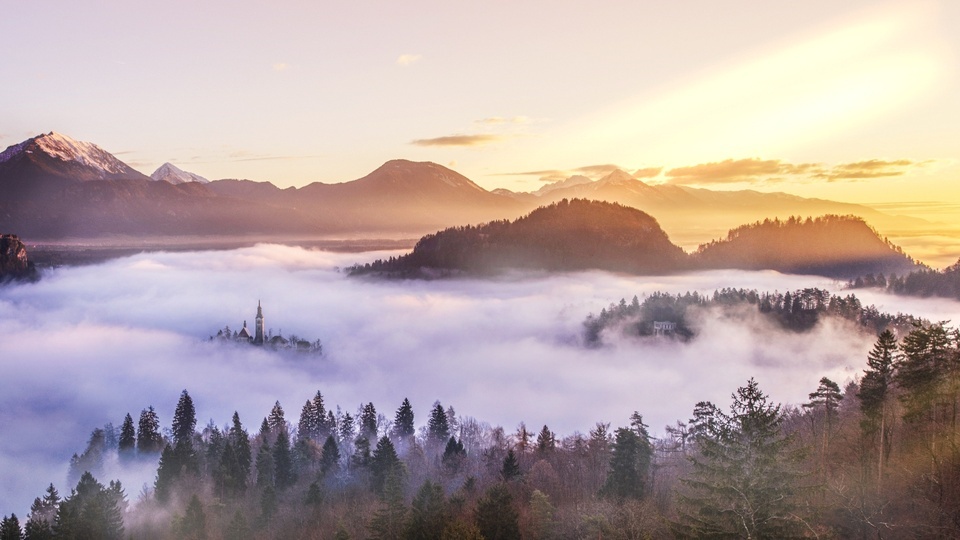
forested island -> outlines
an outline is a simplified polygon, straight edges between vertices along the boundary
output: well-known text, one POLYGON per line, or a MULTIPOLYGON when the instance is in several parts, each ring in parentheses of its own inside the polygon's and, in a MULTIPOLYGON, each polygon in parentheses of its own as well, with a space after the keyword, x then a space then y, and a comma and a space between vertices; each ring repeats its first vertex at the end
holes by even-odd
POLYGON ((695 337, 697 330, 693 314, 695 310, 718 309, 725 318, 743 318, 746 313, 757 314, 782 329, 797 333, 809 331, 824 318, 833 318, 853 322, 865 331, 875 334, 889 329, 904 334, 922 321, 910 315, 882 313, 874 306, 865 306, 852 294, 840 296, 818 288, 808 288, 782 293, 759 292, 755 290, 726 288, 715 291, 712 295, 701 295, 697 292, 673 295, 668 293, 656 292, 640 301, 636 295, 629 303, 624 299, 601 310, 598 315, 589 314, 584 322, 584 343, 589 346, 601 345, 604 331, 626 336, 647 336, 658 335, 687 340, 695 337))
POLYGON ((599 269, 649 275, 671 273, 685 268, 687 256, 681 248, 672 243, 654 218, 639 210, 613 203, 575 199, 571 201, 564 200, 538 209, 514 221, 495 221, 481 225, 450 228, 421 238, 410 254, 347 269, 351 275, 372 274, 393 277, 439 277, 461 275, 489 275, 510 269, 569 271, 599 269))
POLYGON ((960 259, 958 262, 942 270, 924 268, 899 276, 894 273, 886 276, 882 273, 876 275, 871 273, 858 277, 849 283, 849 288, 878 288, 894 294, 923 297, 940 297, 956 299, 960 300, 960 259))
POLYGON ((783 406, 772 401, 753 378, 732 393, 730 405, 701 402, 693 404, 691 417, 667 428, 664 437, 654 437, 638 411, 619 427, 600 421, 586 433, 556 434, 547 426, 531 430, 524 423, 511 431, 462 415, 436 401, 419 423, 409 400, 404 400, 389 419, 368 402, 353 414, 327 407, 320 391, 305 401, 296 424, 290 423, 279 401, 251 435, 237 414, 222 428, 212 422, 198 431, 193 397, 183 390, 165 435, 155 409, 144 408, 137 424, 128 413, 118 431, 109 425, 93 431, 86 449, 72 459, 69 493, 52 485, 35 499, 28 516, 5 515, 0 528, 2 538, 185 538, 189 539, 318 538, 502 539, 523 538, 956 538, 960 533, 960 432, 955 411, 960 410, 960 338, 956 329, 939 324, 918 325, 900 337, 885 329, 864 361, 864 375, 843 387, 824 376, 803 404, 783 406), (128 467, 157 465, 154 483, 135 496, 118 482, 102 479, 104 462, 115 460, 128 467))
POLYGON ((510 270, 575 271, 592 269, 643 275, 662 275, 688 271, 718 269, 773 270, 782 272, 848 278, 869 272, 908 272, 920 266, 858 217, 829 215, 815 218, 762 221, 732 229, 726 238, 705 244, 689 255, 672 243, 655 218, 639 210, 613 203, 581 199, 564 200, 536 210, 514 221, 496 221, 477 226, 453 227, 421 238, 411 253, 348 268, 349 275, 370 275, 394 278, 431 278, 457 276, 487 276, 510 270))

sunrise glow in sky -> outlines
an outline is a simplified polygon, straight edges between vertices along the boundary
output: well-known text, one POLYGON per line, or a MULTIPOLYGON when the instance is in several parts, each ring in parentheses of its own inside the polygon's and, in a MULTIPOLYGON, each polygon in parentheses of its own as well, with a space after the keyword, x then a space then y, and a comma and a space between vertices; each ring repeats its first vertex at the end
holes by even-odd
POLYGON ((356 179, 392 158, 432 161, 452 167, 488 189, 536 190, 543 181, 615 164, 649 181, 728 189, 749 188, 863 203, 924 203, 926 209, 960 206, 960 80, 956 67, 960 58, 960 4, 950 1, 872 2, 669 2, 383 2, 227 1, 136 3, 117 0, 66 2, 43 0, 5 4, 0 22, 0 148, 52 130, 98 144, 147 175, 166 160, 211 179, 246 178, 288 186, 356 179))

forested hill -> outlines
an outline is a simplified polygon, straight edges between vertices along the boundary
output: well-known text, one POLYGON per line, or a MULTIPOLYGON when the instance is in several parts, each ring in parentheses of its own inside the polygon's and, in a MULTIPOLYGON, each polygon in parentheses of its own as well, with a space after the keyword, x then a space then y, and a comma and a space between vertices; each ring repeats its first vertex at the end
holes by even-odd
POLYGON ((870 274, 858 277, 850 283, 850 288, 879 288, 884 289, 894 294, 925 297, 935 296, 960 300, 960 259, 956 263, 942 270, 923 268, 898 277, 895 273, 885 277, 882 272, 878 275, 870 274))
POLYGON ((684 270, 721 269, 774 270, 786 273, 822 275, 837 278, 852 278, 858 275, 896 273, 901 275, 922 267, 859 217, 828 215, 816 218, 793 217, 785 221, 767 220, 735 228, 728 233, 727 238, 702 245, 690 256, 672 243, 654 218, 641 211, 614 203, 574 199, 560 201, 539 209, 515 221, 497 221, 482 225, 451 228, 423 237, 410 254, 349 268, 350 275, 371 274, 390 277, 441 277, 455 275, 486 275, 507 269, 528 269, 554 271, 570 271, 595 269, 642 274, 666 274, 684 270))
POLYGON ((350 274, 377 274, 395 277, 423 277, 462 274, 488 274, 509 268, 561 271, 599 269, 640 274, 666 274, 686 268, 687 256, 681 248, 671 242, 654 218, 641 211, 614 203, 576 199, 560 201, 538 209, 514 221, 495 221, 483 225, 451 228, 423 237, 411 253, 398 258, 350 268, 350 274))
POLYGON ((767 220, 739 227, 730 231, 726 239, 701 245, 693 255, 694 265, 700 268, 733 268, 749 270, 769 269, 789 273, 824 275, 830 277, 848 278, 869 273, 903 273, 918 269, 919 265, 860 218, 853 216, 826 215, 815 219, 793 217, 785 221, 767 220))

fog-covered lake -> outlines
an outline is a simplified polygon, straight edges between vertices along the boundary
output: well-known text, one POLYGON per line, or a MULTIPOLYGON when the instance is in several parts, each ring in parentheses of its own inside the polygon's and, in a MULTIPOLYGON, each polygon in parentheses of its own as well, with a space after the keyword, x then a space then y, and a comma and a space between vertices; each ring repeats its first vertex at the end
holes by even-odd
MULTIPOLYGON (((338 268, 392 254, 387 252, 343 254, 266 244, 238 250, 140 254, 93 266, 69 267, 47 271, 38 283, 0 287, 0 498, 0 514, 15 512, 24 517, 31 501, 51 482, 65 495, 69 456, 82 451, 91 431, 153 405, 167 428, 181 390, 188 389, 196 405, 199 424, 226 424, 235 410, 253 433, 278 399, 294 425, 304 402, 320 390, 328 403, 353 414, 361 403, 371 402, 389 419, 405 397, 410 399, 421 426, 435 400, 465 415, 514 431, 521 420, 535 430, 546 424, 561 437, 590 429, 599 421, 625 426, 632 411, 640 411, 655 434, 663 434, 664 426, 689 417, 697 400, 728 404, 730 393, 752 376, 776 402, 802 403, 824 375, 842 383, 860 374, 873 339, 840 324, 823 324, 808 334, 792 334, 727 319, 707 319, 696 340, 686 344, 667 340, 620 340, 598 349, 586 349, 579 344, 582 320, 612 302, 657 291, 710 293, 721 286, 773 291, 818 286, 837 292, 840 284, 821 278, 762 272, 718 271, 666 277, 637 277, 594 272, 553 275, 513 275, 494 280, 376 281, 347 278, 338 268), (323 357, 279 354, 250 346, 231 346, 207 341, 222 327, 253 326, 258 301, 262 302, 267 329, 323 341, 323 357)), ((960 302, 900 298, 857 290, 864 303, 938 320, 959 319, 960 302)), ((144 482, 152 482, 152 470, 124 479, 129 499, 135 499, 144 482)))

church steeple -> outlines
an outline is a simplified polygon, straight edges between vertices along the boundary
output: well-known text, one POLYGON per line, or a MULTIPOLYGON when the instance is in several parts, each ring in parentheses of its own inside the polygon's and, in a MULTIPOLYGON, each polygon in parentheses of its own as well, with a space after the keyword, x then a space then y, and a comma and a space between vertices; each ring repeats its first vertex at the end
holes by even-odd
POLYGON ((265 333, 264 330, 264 319, 260 302, 258 299, 258 304, 257 313, 255 321, 255 336, 253 340, 254 344, 262 345, 264 342, 265 333))

